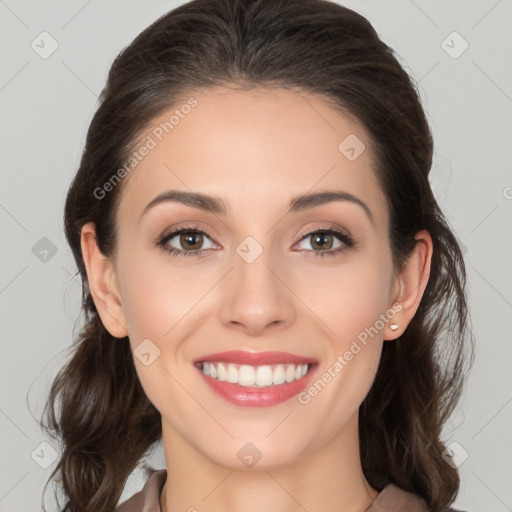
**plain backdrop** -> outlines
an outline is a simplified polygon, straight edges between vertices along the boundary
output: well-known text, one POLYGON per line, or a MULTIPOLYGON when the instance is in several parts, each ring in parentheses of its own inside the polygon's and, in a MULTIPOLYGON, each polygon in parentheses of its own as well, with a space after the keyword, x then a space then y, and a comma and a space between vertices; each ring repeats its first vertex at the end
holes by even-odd
MULTIPOLYGON (((0 156, 1 168, 0 213, 1 238, 0 297, 1 354, 0 361, 0 512, 23 512, 40 510, 42 488, 55 464, 56 447, 42 434, 38 422, 50 383, 66 356, 79 312, 81 289, 73 259, 63 234, 62 214, 66 192, 79 163, 87 129, 113 59, 143 28, 182 1, 72 0, 64 1, 0 0, 0 156)), ((509 320, 512 316, 511 250, 512 246, 512 4, 511 0, 451 1, 401 0, 353 0, 342 3, 368 17, 382 38, 395 49, 408 72, 417 80, 435 139, 435 155, 431 181, 435 194, 464 248, 468 274, 471 312, 476 344, 476 359, 462 401, 442 433, 459 457, 462 486, 455 507, 470 511, 503 512, 512 510, 512 389, 510 373, 512 350, 509 320)), ((122 500, 141 488, 147 475, 136 470, 126 485, 122 500)), ((148 461, 158 468, 166 467, 161 446, 157 444, 148 461)))

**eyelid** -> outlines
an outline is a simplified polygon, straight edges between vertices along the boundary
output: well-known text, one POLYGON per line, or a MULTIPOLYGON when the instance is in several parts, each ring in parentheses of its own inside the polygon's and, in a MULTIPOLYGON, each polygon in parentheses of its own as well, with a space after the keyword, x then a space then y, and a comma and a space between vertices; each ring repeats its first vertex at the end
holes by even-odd
POLYGON ((186 224, 182 225, 178 224, 171 227, 165 229, 162 234, 157 237, 158 240, 169 237, 170 235, 175 236, 178 232, 187 231, 196 231, 201 233, 213 240, 211 233, 210 235, 211 228, 209 227, 207 228, 199 226, 201 225, 190 223, 192 224, 186 224))
POLYGON ((302 240, 306 237, 317 232, 332 231, 351 239, 351 235, 345 230, 334 225, 328 224, 316 226, 305 231, 300 233, 298 236, 300 236, 300 240, 302 240))

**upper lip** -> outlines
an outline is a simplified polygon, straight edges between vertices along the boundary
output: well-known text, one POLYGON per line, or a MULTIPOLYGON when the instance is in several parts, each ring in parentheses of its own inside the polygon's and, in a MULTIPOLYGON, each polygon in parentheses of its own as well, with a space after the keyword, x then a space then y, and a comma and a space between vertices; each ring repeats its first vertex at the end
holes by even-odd
POLYGON ((251 365, 267 365, 287 363, 296 364, 310 364, 317 363, 317 360, 313 358, 300 356, 289 353, 276 351, 258 352, 253 352, 241 350, 228 351, 208 354, 196 359, 194 363, 203 362, 227 362, 251 365))

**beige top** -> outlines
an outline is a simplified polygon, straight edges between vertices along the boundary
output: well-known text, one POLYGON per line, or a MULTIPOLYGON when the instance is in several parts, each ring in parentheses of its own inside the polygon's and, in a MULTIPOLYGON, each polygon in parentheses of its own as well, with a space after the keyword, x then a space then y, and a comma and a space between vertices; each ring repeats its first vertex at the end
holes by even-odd
MULTIPOLYGON (((136 493, 116 508, 116 512, 162 512, 160 505, 160 496, 167 477, 167 473, 166 469, 154 470, 150 475, 141 491, 136 493)), ((428 512, 424 500, 415 494, 404 491, 393 484, 388 484, 378 495, 374 501, 365 512, 428 512)), ((449 511, 458 512, 450 508, 449 511)))

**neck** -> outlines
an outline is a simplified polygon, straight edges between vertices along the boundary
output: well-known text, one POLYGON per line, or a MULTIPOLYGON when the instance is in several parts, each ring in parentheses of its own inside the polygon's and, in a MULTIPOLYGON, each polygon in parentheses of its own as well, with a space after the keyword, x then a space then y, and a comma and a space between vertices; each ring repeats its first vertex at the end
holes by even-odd
POLYGON ((167 469, 167 479, 161 495, 161 507, 163 512, 184 511, 232 512, 240 510, 247 512, 259 512, 263 510, 277 510, 281 512, 295 512, 299 510, 330 512, 364 512, 379 494, 367 482, 361 469, 356 415, 346 429, 328 443, 317 450, 309 453, 292 464, 269 468, 262 467, 242 470, 217 464, 193 448, 166 423, 162 423, 163 440, 167 469))

